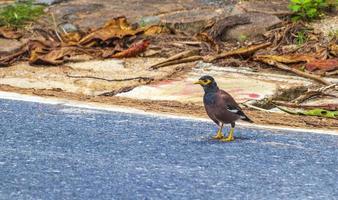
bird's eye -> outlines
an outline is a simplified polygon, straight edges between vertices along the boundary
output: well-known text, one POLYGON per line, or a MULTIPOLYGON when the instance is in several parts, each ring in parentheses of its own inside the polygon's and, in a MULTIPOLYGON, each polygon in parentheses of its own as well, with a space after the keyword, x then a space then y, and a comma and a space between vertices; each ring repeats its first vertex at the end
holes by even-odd
POLYGON ((206 85, 211 83, 212 81, 208 79, 207 79, 205 80, 204 81, 204 82, 206 85))

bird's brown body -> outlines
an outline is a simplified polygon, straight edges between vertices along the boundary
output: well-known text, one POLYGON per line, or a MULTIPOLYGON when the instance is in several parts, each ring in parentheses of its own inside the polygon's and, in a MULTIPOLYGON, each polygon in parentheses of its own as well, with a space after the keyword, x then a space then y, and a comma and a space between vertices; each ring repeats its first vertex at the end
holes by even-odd
POLYGON ((236 106, 238 110, 239 109, 240 109, 238 105, 232 97, 226 92, 222 90, 218 90, 215 95, 220 98, 215 98, 215 102, 212 104, 208 104, 204 102, 207 115, 218 125, 221 125, 222 123, 229 124, 236 121, 240 118, 240 115, 234 113, 229 111, 226 107, 227 104, 231 104, 236 106))
POLYGON ((218 88, 217 84, 212 76, 203 76, 195 84, 200 84, 203 88, 205 92, 203 99, 204 104, 207 114, 220 128, 218 131, 216 136, 214 136, 215 139, 219 139, 223 141, 230 141, 234 140, 233 134, 235 126, 235 121, 241 119, 245 121, 252 122, 245 114, 234 100, 231 95, 224 91, 218 88), (228 137, 224 138, 222 130, 224 124, 231 124, 231 129, 229 133, 228 137))

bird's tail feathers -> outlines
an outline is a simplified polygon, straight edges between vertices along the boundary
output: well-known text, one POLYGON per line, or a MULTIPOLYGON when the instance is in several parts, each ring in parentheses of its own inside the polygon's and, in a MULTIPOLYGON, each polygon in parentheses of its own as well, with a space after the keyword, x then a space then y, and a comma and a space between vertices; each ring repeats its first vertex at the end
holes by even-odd
POLYGON ((241 118, 243 121, 246 121, 250 123, 254 123, 254 121, 253 121, 248 117, 246 115, 242 115, 241 118))

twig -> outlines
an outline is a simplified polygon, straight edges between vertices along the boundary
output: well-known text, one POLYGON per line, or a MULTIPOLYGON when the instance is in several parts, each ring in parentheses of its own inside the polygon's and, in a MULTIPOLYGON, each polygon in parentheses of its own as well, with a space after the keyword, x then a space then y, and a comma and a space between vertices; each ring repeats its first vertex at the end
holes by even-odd
POLYGON ((266 59, 262 58, 263 59, 258 59, 261 61, 270 65, 275 66, 280 69, 287 71, 292 72, 300 76, 307 78, 309 78, 325 85, 331 85, 331 83, 327 81, 316 75, 311 74, 304 72, 301 71, 293 68, 291 68, 286 65, 275 61, 270 59, 266 59))
POLYGON ((242 102, 244 103, 240 103, 243 105, 249 108, 250 108, 261 111, 266 112, 272 112, 274 111, 267 110, 253 105, 249 104, 246 103, 246 102, 242 102))
POLYGON ((310 90, 308 91, 304 94, 300 96, 292 101, 293 102, 298 104, 303 102, 308 99, 317 96, 327 96, 336 97, 335 95, 324 93, 328 90, 334 88, 338 85, 336 84, 331 84, 331 85, 319 88, 319 89, 314 90, 310 90))
POLYGON ((192 46, 199 46, 203 43, 202 42, 196 41, 184 41, 180 42, 180 43, 192 46))
POLYGON ((64 42, 58 32, 57 29, 56 19, 55 18, 54 13, 51 13, 52 18, 54 26, 54 31, 56 35, 60 41, 60 42, 64 43, 64 42))
POLYGON ((98 77, 90 76, 79 76, 66 74, 67 77, 74 78, 83 78, 94 79, 107 81, 112 82, 120 82, 124 81, 139 80, 151 81, 155 79, 147 77, 137 77, 121 79, 107 79, 98 77))
POLYGON ((325 71, 325 75, 328 76, 338 75, 338 70, 334 70, 336 71, 326 72, 325 71))
POLYGON ((338 84, 336 83, 334 84, 333 84, 323 87, 319 88, 317 91, 321 92, 325 92, 325 91, 336 87, 337 85, 338 87, 338 84))
POLYGON ((200 60, 204 59, 203 58, 202 56, 190 56, 192 57, 182 58, 184 59, 175 60, 167 62, 154 66, 150 67, 150 69, 157 69, 165 67, 171 65, 179 64, 183 63, 192 62, 200 60))

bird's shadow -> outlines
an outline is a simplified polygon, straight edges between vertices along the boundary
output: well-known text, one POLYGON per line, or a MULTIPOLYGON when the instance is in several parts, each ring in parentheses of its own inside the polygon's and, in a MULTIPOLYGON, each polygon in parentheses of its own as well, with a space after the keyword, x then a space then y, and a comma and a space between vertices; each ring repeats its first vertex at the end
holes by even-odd
POLYGON ((212 136, 207 136, 209 137, 203 137, 199 138, 196 142, 200 142, 205 143, 203 142, 214 143, 235 143, 245 141, 253 140, 256 139, 252 137, 238 136, 234 137, 234 141, 228 142, 223 142, 217 139, 212 138, 212 136))

